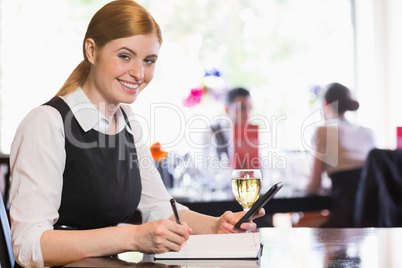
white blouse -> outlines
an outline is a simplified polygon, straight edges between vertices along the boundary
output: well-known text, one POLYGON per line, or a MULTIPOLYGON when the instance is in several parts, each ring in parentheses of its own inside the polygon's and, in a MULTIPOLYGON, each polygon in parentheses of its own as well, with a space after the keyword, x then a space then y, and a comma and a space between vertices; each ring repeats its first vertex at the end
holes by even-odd
POLYGON ((324 163, 325 169, 329 175, 337 172, 354 169, 362 167, 369 151, 375 147, 375 140, 373 130, 352 123, 345 119, 335 118, 326 122, 326 126, 322 126, 317 129, 312 139, 313 144, 322 157, 321 159, 324 163))
MULTIPOLYGON (((51 106, 43 105, 32 110, 23 120, 17 130, 11 149, 10 158, 12 182, 10 192, 10 209, 12 244, 15 258, 22 266, 44 266, 40 244, 40 239, 43 232, 52 229, 59 217, 58 210, 60 206, 63 181, 63 173, 66 159, 65 144, 65 135, 63 121, 59 112, 51 106)), ((128 117, 133 132, 127 126, 128 131, 134 135, 140 169, 142 188, 141 198, 138 209, 141 213, 144 222, 170 217, 172 213, 169 201, 171 197, 167 191, 159 174, 153 163, 152 155, 142 136, 142 127, 135 117, 130 106, 126 105, 121 105, 128 117)), ((85 132, 94 129, 102 133, 107 134, 109 127, 109 120, 102 115, 88 99, 82 89, 79 88, 74 92, 62 98, 68 104, 77 120, 85 132)), ((125 121, 120 109, 116 109, 115 117, 117 121, 118 132, 122 131, 126 125, 125 121)), ((178 209, 188 209, 179 204, 178 209)), ((100 104, 99 109, 103 109, 100 104)))

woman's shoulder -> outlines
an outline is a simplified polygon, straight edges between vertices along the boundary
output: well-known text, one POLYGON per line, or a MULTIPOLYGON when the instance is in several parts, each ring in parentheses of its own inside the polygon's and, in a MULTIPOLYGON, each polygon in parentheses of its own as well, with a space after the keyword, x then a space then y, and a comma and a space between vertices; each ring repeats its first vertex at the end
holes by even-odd
POLYGON ((356 135, 368 135, 372 136, 374 135, 374 131, 370 128, 359 124, 351 124, 343 126, 345 129, 350 131, 356 133, 356 135))
POLYGON ((47 106, 42 105, 32 109, 23 119, 20 123, 15 133, 13 142, 13 146, 16 146, 21 143, 25 140, 35 140, 36 142, 43 141, 49 142, 53 137, 60 141, 64 139, 64 125, 61 116, 57 110, 53 107, 47 106))
POLYGON ((329 129, 333 129, 332 128, 331 126, 324 125, 320 125, 322 126, 318 126, 315 130, 315 136, 323 136, 329 129))
POLYGON ((60 114, 56 109, 51 106, 46 105, 42 105, 32 109, 24 118, 19 126, 39 125, 39 126, 47 124, 47 123, 55 125, 63 125, 62 122, 62 118, 60 114))
POLYGON ((363 135, 368 139, 369 139, 374 142, 375 142, 375 135, 374 130, 368 127, 363 126, 359 126, 359 134, 360 132, 362 136, 363 135))
POLYGON ((358 126, 359 130, 364 131, 369 133, 373 133, 374 132, 373 129, 370 128, 366 126, 362 126, 360 125, 358 126))

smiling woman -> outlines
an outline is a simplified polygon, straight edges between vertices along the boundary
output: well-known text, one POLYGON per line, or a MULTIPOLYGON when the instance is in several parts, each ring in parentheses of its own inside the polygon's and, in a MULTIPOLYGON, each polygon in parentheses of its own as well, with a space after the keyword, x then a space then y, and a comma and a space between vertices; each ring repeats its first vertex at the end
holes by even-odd
MULTIPOLYGON (((178 204, 183 224, 175 223, 169 203, 171 197, 165 188, 162 180, 154 165, 144 165, 143 163, 153 163, 151 152, 142 139, 142 130, 132 109, 123 103, 132 103, 152 79, 162 40, 160 28, 148 11, 132 0, 116 0, 105 5, 93 16, 83 42, 83 60, 72 73, 55 97, 41 106, 34 108, 22 121, 16 132, 11 149, 10 158, 12 183, 10 193, 10 212, 13 250, 17 264, 27 267, 60 266, 86 257, 114 255, 126 251, 137 251, 145 253, 160 253, 180 250, 190 234, 215 233, 232 233, 245 232, 256 229, 256 224, 252 222, 243 223, 240 230, 233 226, 243 216, 243 212, 233 213, 228 211, 219 217, 212 217, 194 212, 178 204), (131 224, 130 219, 139 212, 143 220, 137 225, 131 224)), ((261 209, 254 218, 263 216, 265 210, 261 209)))

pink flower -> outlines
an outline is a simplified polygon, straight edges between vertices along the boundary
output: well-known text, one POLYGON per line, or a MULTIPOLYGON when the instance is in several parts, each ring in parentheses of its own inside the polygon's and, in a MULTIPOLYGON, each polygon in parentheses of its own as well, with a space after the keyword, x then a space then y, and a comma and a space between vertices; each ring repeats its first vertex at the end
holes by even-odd
POLYGON ((205 92, 203 87, 198 88, 192 89, 188 97, 183 101, 183 105, 186 107, 191 107, 195 105, 200 103, 203 95, 204 95, 205 92))

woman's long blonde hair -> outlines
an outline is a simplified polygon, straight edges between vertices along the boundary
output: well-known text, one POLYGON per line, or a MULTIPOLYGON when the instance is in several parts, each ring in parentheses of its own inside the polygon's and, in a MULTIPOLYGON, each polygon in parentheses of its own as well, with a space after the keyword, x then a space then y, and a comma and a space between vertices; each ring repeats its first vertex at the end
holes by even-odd
POLYGON ((131 0, 116 0, 105 5, 93 16, 88 26, 83 43, 83 52, 84 60, 75 68, 59 91, 57 92, 56 96, 64 96, 74 91, 85 83, 91 68, 91 65, 86 56, 85 46, 85 42, 88 38, 92 38, 98 48, 101 48, 109 42, 116 39, 139 35, 144 35, 152 33, 155 33, 161 46, 162 42, 162 34, 159 26, 149 12, 139 4, 131 0))

